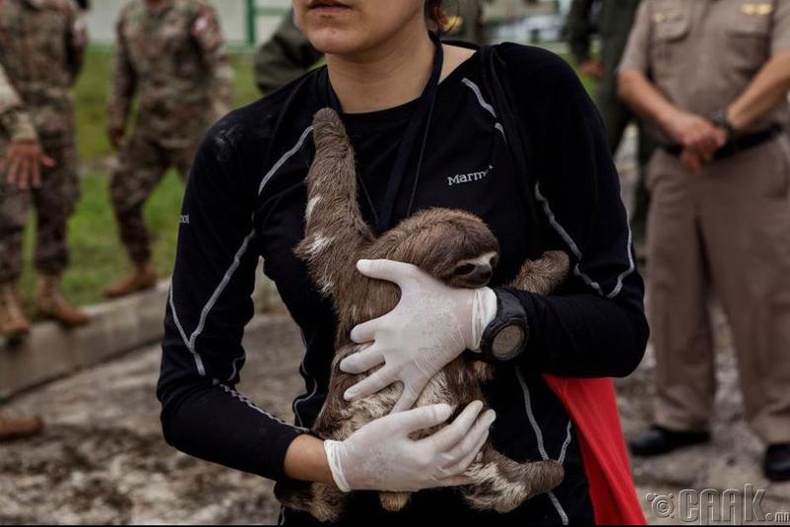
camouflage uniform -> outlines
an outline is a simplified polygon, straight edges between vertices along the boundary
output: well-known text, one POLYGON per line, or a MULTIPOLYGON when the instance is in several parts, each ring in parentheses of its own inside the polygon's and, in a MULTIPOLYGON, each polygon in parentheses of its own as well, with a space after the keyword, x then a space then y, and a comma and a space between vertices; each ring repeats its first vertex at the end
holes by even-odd
MULTIPOLYGON (((260 45, 255 59, 254 72, 255 82, 262 94, 266 94, 307 72, 323 55, 313 47, 295 24, 293 10, 283 18, 271 38, 260 45)), ((484 29, 482 19, 482 7, 484 0, 459 0, 446 10, 449 18, 443 38, 450 40, 463 40, 481 44, 485 42, 484 29)))
POLYGON ((45 152, 57 162, 53 168, 42 168, 42 184, 40 188, 21 190, 7 183, 4 176, 0 178, 0 283, 15 282, 22 273, 22 240, 31 199, 37 213, 35 260, 36 269, 47 275, 59 275, 69 263, 66 234, 68 216, 74 211, 79 189, 75 149, 72 87, 81 68, 88 36, 76 5, 70 0, 1 0, 0 5, 0 135, 0 155, 6 151, 10 141, 24 139, 39 140, 45 152))
POLYGON ((271 38, 261 44, 256 55, 254 67, 254 76, 256 84, 262 94, 266 94, 294 79, 302 75, 323 56, 321 52, 317 51, 310 43, 295 24, 293 11, 289 11, 282 19, 271 38))
POLYGON ((133 98, 137 97, 136 119, 131 135, 121 148, 111 177, 110 192, 121 238, 133 263, 138 264, 150 261, 151 252, 149 234, 144 222, 143 205, 168 168, 175 167, 183 180, 187 177, 196 147, 206 128, 215 120, 232 108, 233 73, 225 49, 216 12, 205 0, 163 0, 157 7, 149 7, 144 0, 129 0, 123 7, 118 19, 111 91, 107 108, 108 128, 124 129, 131 114, 133 98))

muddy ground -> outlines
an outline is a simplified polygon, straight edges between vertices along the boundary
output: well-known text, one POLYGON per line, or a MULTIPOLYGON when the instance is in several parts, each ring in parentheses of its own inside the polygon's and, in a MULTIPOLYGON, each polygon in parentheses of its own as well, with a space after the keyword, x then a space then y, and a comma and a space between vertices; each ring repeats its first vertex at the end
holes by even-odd
MULTIPOLYGON (((42 415, 47 423, 44 433, 36 437, 0 445, 0 524, 275 524, 278 510, 268 481, 180 454, 162 442, 154 390, 159 364, 159 346, 149 346, 14 397, 3 409, 9 413, 42 415)), ((721 387, 713 420, 713 443, 652 460, 632 460, 640 497, 651 523, 683 523, 664 509, 652 510, 661 502, 647 500, 646 495, 677 496, 681 489, 743 489, 747 482, 767 492, 761 503, 764 512, 790 511, 790 484, 768 484, 759 473, 761 446, 744 423, 731 354, 724 348, 719 361, 721 387)), ((263 407, 287 419, 291 417, 290 402, 299 389, 298 367, 301 342, 299 334, 286 315, 269 315, 256 318, 247 331, 248 363, 244 370, 241 392, 263 407)), ((625 433, 636 431, 650 421, 652 389, 650 383, 653 362, 651 349, 634 375, 616 382, 625 433)), ((726 329, 720 321, 722 345, 726 345, 726 329)))
MULTIPOLYGON (((271 485, 267 480, 231 470, 181 454, 164 443, 159 425, 159 406, 154 394, 160 355, 159 346, 150 346, 126 354, 120 358, 35 389, 16 397, 2 409, 9 413, 42 415, 46 423, 44 433, 36 437, 0 445, 0 524, 174 524, 230 524, 275 523, 278 508, 271 495, 271 485)), ((300 336, 286 316, 254 321, 248 331, 246 343, 251 358, 245 370, 241 390, 259 405, 287 418, 291 416, 290 401, 297 392, 300 336), (255 350, 267 349, 267 357, 255 356, 255 350)))

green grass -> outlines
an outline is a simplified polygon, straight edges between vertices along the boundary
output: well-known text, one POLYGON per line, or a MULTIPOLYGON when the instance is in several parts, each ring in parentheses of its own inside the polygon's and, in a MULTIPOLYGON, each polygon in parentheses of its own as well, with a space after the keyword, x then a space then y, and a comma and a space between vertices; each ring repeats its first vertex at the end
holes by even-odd
POLYGON ((75 89, 75 118, 77 125, 77 144, 80 161, 93 161, 112 152, 104 131, 106 95, 110 77, 111 65, 111 49, 104 47, 91 47, 86 54, 86 62, 75 89))
MULTIPOLYGON (((64 293, 69 300, 82 305, 93 304, 102 300, 102 292, 105 287, 128 272, 130 265, 124 249, 118 238, 116 225, 109 199, 109 161, 113 153, 105 134, 105 107, 111 68, 112 49, 97 46, 89 49, 83 71, 75 89, 77 134, 77 147, 84 174, 81 180, 81 193, 76 212, 70 219, 68 232, 71 264, 64 275, 64 293)), ((161 276, 169 276, 174 260, 183 186, 175 171, 171 170, 153 192, 145 208, 146 221, 153 238, 153 262, 161 276)), ((235 74, 234 102, 237 107, 253 101, 259 97, 253 78, 253 52, 233 50, 231 56, 235 74)), ((35 290, 35 274, 33 268, 33 254, 35 221, 32 212, 25 237, 25 265, 21 286, 26 305, 30 308, 35 290)))
POLYGON ((591 96, 593 95, 596 83, 595 79, 585 75, 577 73, 582 83, 586 90, 591 96))

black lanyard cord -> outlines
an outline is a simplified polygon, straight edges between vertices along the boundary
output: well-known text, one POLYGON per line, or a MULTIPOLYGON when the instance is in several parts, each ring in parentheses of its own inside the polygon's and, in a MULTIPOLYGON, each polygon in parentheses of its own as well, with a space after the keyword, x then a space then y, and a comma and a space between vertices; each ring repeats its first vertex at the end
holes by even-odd
MULTIPOLYGON (((408 124, 400 143, 389 179, 381 214, 376 214, 366 190, 363 184, 363 190, 376 218, 377 230, 380 233, 391 227, 393 209, 396 198, 408 167, 408 163, 421 125, 425 126, 420 147, 414 182, 406 215, 410 214, 415 195, 426 144, 438 86, 443 63, 443 51, 441 41, 435 33, 431 32, 429 34, 435 47, 435 53, 431 75, 420 97, 413 115, 408 124)), ((342 111, 336 95, 327 79, 327 86, 329 105, 342 116, 342 111)))

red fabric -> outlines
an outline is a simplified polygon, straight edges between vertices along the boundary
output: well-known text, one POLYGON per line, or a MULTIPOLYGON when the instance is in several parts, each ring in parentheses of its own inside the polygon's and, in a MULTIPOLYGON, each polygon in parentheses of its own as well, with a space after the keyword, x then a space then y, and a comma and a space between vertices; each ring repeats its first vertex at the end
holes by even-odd
POLYGON ((613 382, 611 378, 595 378, 585 379, 561 377, 545 374, 544 378, 567 409, 575 425, 589 486, 596 524, 637 525, 646 525, 647 521, 638 500, 620 421, 613 382))

